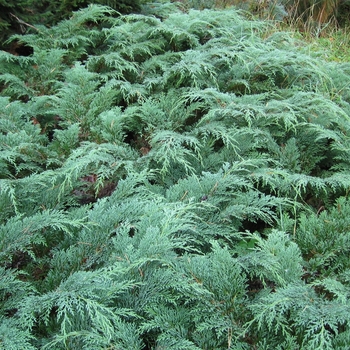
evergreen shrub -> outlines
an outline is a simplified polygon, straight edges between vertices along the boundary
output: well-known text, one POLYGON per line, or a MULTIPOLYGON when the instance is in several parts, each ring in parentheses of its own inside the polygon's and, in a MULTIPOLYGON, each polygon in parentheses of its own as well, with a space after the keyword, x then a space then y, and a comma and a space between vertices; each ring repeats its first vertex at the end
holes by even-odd
POLYGON ((28 57, 0 51, 0 349, 141 349, 347 349, 350 341, 350 204, 348 196, 350 185, 350 117, 349 63, 325 62, 286 32, 274 31, 270 22, 252 21, 235 9, 182 11, 176 4, 155 4, 144 8, 147 14, 118 15, 110 6, 90 5, 50 28, 42 27, 35 33, 10 38, 33 49, 28 57))

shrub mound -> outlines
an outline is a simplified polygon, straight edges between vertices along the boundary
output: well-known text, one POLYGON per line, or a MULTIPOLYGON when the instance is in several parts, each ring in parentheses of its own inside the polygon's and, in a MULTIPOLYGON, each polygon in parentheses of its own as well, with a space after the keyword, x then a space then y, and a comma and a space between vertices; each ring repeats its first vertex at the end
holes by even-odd
POLYGON ((0 51, 0 148, 0 272, 1 276, 0 349, 272 349, 346 349, 349 343, 350 223, 349 187, 350 183, 349 63, 324 62, 286 32, 275 32, 269 22, 250 21, 235 9, 180 12, 174 3, 146 7, 147 15, 117 15, 110 7, 91 5, 51 28, 39 27, 37 33, 11 37, 32 50, 27 57, 0 51))

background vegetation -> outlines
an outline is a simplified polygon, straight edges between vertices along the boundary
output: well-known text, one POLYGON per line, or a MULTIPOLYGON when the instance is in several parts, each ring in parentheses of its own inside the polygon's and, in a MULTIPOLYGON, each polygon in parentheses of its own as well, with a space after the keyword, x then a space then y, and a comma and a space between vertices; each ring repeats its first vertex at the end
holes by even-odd
MULTIPOLYGON (((176 1, 170 1, 181 5, 185 9, 208 9, 227 8, 231 6, 246 10, 263 18, 284 20, 305 31, 315 31, 319 34, 324 28, 329 26, 329 24, 345 26, 347 25, 350 4, 350 0, 180 0, 176 1)), ((88 0, 50 1, 45 0, 39 1, 27 0, 23 0, 15 2, 0 0, 0 46, 9 49, 5 42, 9 35, 16 33, 23 34, 32 29, 38 30, 37 25, 51 26, 63 19, 70 17, 72 12, 85 7, 90 3, 94 3, 108 6, 123 14, 145 12, 148 1, 144 0, 121 0, 117 1, 99 0, 92 1, 88 0)), ((160 0, 164 3, 169 3, 169 0, 160 0)), ((158 7, 154 3, 150 7, 158 7)))
POLYGON ((309 45, 297 31, 283 31, 284 23, 260 19, 235 7, 194 9, 189 4, 163 2, 142 5, 138 13, 122 14, 107 6, 91 4, 53 26, 33 24, 26 35, 15 34, 7 41, 25 49, 25 53, 0 51, 0 349, 272 349, 347 349, 350 342, 349 315, 350 253, 350 151, 349 128, 350 104, 348 48, 345 36, 334 31, 309 45), (343 41, 336 53, 331 43, 343 41))

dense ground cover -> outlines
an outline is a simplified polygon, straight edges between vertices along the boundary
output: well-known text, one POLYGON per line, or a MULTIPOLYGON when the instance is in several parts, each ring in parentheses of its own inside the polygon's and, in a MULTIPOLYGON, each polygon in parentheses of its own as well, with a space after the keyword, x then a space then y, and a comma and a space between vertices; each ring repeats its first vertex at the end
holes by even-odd
POLYGON ((350 341, 349 321, 350 243, 349 161, 350 67, 348 63, 328 62, 286 32, 275 31, 273 23, 250 20, 234 9, 182 12, 174 3, 144 7, 144 14, 119 16, 107 7, 92 5, 52 28, 38 27, 36 33, 14 37, 32 49, 29 56, 18 56, 2 51, 0 55, 1 90, 0 103, 0 274, 0 348, 5 349, 302 349, 347 349, 350 341))

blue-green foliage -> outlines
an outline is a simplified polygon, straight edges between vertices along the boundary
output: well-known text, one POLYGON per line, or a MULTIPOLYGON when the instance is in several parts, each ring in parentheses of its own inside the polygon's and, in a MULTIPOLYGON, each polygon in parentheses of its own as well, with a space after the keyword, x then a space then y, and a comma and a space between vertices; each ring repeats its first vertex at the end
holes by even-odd
POLYGON ((180 12, 174 4, 145 6, 147 14, 120 16, 107 7, 92 5, 52 28, 41 27, 38 33, 19 37, 21 41, 35 50, 29 58, 0 52, 0 349, 272 349, 346 349, 349 343, 350 228, 349 177, 349 92, 345 82, 349 77, 349 64, 330 64, 313 57, 287 33, 274 32, 268 23, 248 20, 237 10, 180 12))

